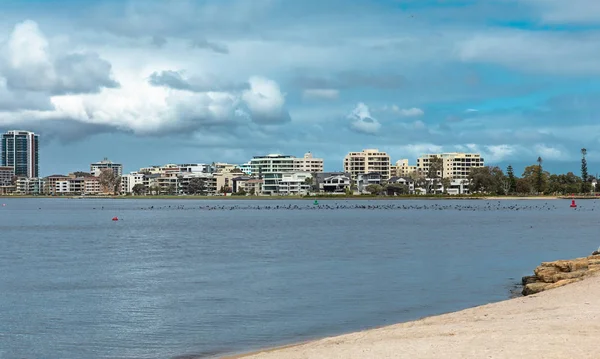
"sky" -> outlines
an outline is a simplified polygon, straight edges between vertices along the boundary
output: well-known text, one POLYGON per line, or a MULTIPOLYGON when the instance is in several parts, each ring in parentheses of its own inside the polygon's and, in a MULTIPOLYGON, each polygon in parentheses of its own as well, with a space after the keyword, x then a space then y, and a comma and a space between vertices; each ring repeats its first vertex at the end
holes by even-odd
POLYGON ((374 147, 389 153, 393 162, 407 157, 412 164, 423 153, 464 151, 481 153, 488 165, 512 166, 519 172, 542 156, 544 167, 553 172, 579 172, 582 147, 587 149, 590 174, 600 173, 600 80, 600 0, 352 0, 88 0, 3 0, 0 15, 0 130, 30 130, 40 133, 40 173, 46 175, 89 169, 89 164, 107 157, 132 171, 145 166, 172 163, 248 162, 253 156, 277 153, 300 156, 309 151, 325 160, 326 171, 341 170, 343 157, 350 152, 374 147))

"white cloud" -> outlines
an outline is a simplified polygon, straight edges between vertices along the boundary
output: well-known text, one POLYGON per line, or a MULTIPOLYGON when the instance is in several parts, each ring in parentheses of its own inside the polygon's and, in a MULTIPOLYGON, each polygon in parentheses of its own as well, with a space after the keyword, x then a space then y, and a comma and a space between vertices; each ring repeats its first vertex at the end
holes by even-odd
POLYGON ((390 106, 385 106, 381 109, 384 111, 390 112, 393 114, 403 117, 419 117, 424 115, 424 111, 422 109, 414 107, 412 108, 403 109, 396 105, 392 105, 390 106))
POLYGON ((543 144, 538 144, 534 146, 535 152, 539 154, 540 157, 544 160, 563 160, 569 157, 561 149, 543 144))
POLYGON ((354 131, 367 134, 376 134, 382 126, 379 121, 372 117, 368 106, 361 102, 362 103, 358 103, 354 110, 347 117, 351 120, 350 127, 354 131))
POLYGON ((276 124, 290 121, 289 113, 284 109, 285 99, 285 95, 281 92, 278 84, 274 81, 261 77, 254 76, 249 79, 250 88, 242 93, 242 100, 246 103, 253 121, 260 124, 276 124))
POLYGON ((337 100, 339 97, 339 90, 335 89, 307 89, 303 91, 303 98, 311 100, 337 100))
POLYGON ((112 77, 111 70, 111 64, 92 52, 60 53, 53 53, 48 41, 35 22, 28 20, 16 25, 3 49, 4 54, 0 58, 0 75, 6 79, 6 86, 11 89, 21 91, 47 92, 53 94, 98 92, 102 87, 112 88, 120 86, 112 77))

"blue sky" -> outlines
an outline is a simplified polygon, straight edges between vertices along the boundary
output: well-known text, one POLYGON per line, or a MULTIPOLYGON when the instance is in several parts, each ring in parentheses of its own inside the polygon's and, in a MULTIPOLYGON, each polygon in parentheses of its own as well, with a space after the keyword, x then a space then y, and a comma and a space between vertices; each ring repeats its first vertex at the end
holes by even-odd
POLYGON ((488 164, 504 166, 511 164, 519 171, 541 156, 549 171, 579 171, 580 148, 587 147, 591 174, 600 166, 600 124, 597 120, 600 103, 600 2, 591 0, 435 0, 344 1, 340 0, 224 0, 24 1, 4 1, 0 19, 0 129, 29 129, 42 135, 41 172, 45 175, 86 169, 90 163, 106 157, 124 163, 127 172, 147 165, 183 162, 246 162, 254 155, 281 153, 300 156, 309 151, 325 159, 326 170, 340 170, 345 153, 373 147, 389 152, 394 161, 406 157, 412 162, 422 153, 442 151, 481 151, 488 164))

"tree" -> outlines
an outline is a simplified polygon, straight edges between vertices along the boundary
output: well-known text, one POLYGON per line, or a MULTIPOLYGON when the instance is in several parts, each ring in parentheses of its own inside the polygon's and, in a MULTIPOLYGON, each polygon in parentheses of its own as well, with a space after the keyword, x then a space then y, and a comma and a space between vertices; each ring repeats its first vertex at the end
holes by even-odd
POLYGON ((530 194, 532 191, 532 187, 531 183, 528 179, 524 178, 520 178, 516 179, 516 192, 520 194, 530 194))
POLYGON ((226 194, 228 193, 232 193, 232 188, 226 185, 225 185, 220 188, 220 193, 226 194))
POLYGON ((549 176, 547 189, 549 193, 562 194, 577 193, 582 187, 582 180, 577 176, 571 172, 565 174, 553 174, 549 176))
POLYGON ((371 184, 365 187, 366 191, 370 193, 370 194, 374 194, 376 195, 381 193, 383 189, 384 188, 380 185, 375 184, 371 184))
POLYGON ((447 194, 448 194, 448 189, 451 187, 452 181, 450 178, 442 178, 441 181, 443 188, 444 193, 447 194))
POLYGON ((398 183, 389 183, 384 186, 384 188, 385 192, 389 195, 404 194, 408 194, 409 190, 408 186, 398 183))
POLYGON ((142 195, 146 193, 146 188, 143 184, 139 183, 133 186, 132 191, 135 195, 142 195))
POLYGON ((207 192, 205 180, 201 178, 196 177, 189 179, 188 190, 187 188, 187 193, 191 195, 206 195, 207 192))
MULTIPOLYGON (((535 165, 527 166, 523 172, 522 179, 526 180, 529 184, 530 192, 527 194, 535 192, 541 193, 545 192, 548 183, 548 179, 550 174, 542 169, 540 165, 535 165)), ((517 185, 520 183, 517 179, 517 185)), ((524 193, 519 191, 517 188, 517 192, 524 193)), ((521 186, 521 190, 525 187, 521 186)))
POLYGON ((104 191, 115 194, 119 192, 119 188, 121 180, 121 177, 116 175, 112 169, 106 169, 102 170, 99 176, 99 184, 103 187, 104 191))
POLYGON ((439 186, 439 182, 443 175, 443 158, 436 156, 432 156, 429 161, 429 166, 427 172, 427 177, 425 182, 425 186, 427 194, 430 194, 436 190, 439 186))
POLYGON ((543 176, 542 163, 543 161, 541 157, 538 157, 537 161, 538 165, 537 179, 536 184, 536 189, 538 193, 543 193, 544 188, 543 185, 543 176))
POLYGON ((503 172, 499 167, 486 166, 484 167, 472 167, 468 177, 470 182, 470 193, 476 193, 505 194, 504 187, 504 183, 506 179, 503 172))
POLYGON ((505 192, 508 194, 515 193, 517 190, 516 186, 517 188, 516 178, 514 174, 514 170, 510 164, 507 168, 507 189, 505 192))
POLYGON ((582 156, 581 165, 581 177, 582 181, 581 190, 582 193, 588 193, 590 192, 590 188, 588 178, 588 173, 586 157, 587 152, 586 148, 582 148, 581 151, 582 156))
POLYGON ((73 174, 75 177, 92 177, 93 175, 91 173, 80 171, 77 171, 73 172, 73 174))
POLYGON ((175 184, 170 184, 167 189, 168 196, 169 195, 175 195, 177 193, 177 189, 175 184))

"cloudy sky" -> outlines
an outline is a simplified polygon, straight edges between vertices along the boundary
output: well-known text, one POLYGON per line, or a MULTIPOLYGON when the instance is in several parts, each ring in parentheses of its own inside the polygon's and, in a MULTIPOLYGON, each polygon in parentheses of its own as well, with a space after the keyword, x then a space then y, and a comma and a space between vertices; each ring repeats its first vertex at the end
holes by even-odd
POLYGON ((588 148, 591 174, 600 166, 600 30, 600 0, 302 0, 87 0, 3 0, 0 15, 0 130, 25 129, 41 133, 41 171, 43 175, 85 169, 89 163, 106 157, 124 163, 127 171, 154 164, 190 162, 245 162, 255 155, 279 153, 301 156, 308 150, 325 159, 327 171, 341 169, 344 154, 370 147, 388 151, 394 160, 436 151, 481 151, 488 164, 513 165, 519 170, 541 155, 548 170, 578 172, 581 147, 588 148))

